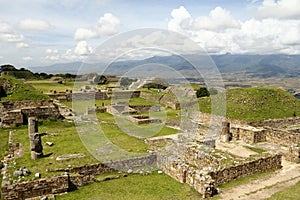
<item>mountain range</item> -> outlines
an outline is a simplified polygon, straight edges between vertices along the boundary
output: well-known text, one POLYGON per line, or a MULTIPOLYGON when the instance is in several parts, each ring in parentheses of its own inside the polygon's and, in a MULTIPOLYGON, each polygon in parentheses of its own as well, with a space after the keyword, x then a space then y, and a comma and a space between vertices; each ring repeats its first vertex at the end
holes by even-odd
MULTIPOLYGON (((300 55, 285 55, 281 54, 271 55, 243 55, 225 54, 223 55, 211 55, 211 58, 221 73, 231 73, 242 72, 247 73, 264 78, 267 77, 283 76, 290 77, 300 77, 300 55)), ((194 68, 188 61, 184 59, 185 56, 172 55, 170 56, 156 56, 140 60, 130 60, 114 62, 110 64, 103 74, 108 75, 121 75, 137 66, 141 66, 149 64, 159 64, 168 66, 181 73, 186 74, 184 75, 193 77, 194 71, 193 73, 194 68)), ((72 62, 70 63, 59 63, 47 66, 37 67, 31 67, 30 70, 34 72, 57 73, 71 73, 76 74, 80 68, 80 73, 99 72, 103 72, 104 63, 99 63, 89 64, 81 62, 72 62)), ((189 55, 186 57, 194 58, 200 55, 189 55)))

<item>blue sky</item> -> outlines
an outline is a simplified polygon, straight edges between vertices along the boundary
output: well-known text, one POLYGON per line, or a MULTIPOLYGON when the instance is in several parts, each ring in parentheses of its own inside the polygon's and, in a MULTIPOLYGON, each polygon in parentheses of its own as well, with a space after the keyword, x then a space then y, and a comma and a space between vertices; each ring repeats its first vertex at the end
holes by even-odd
POLYGON ((144 1, 134 0, 130 1, 112 0, 92 0, 88 1, 70 0, 22 0, 16 1, 0 0, 0 64, 11 63, 18 67, 39 66, 63 62, 69 62, 83 60, 105 41, 120 33, 142 28, 157 28, 179 32, 196 42, 208 52, 213 54, 232 53, 254 54, 252 53, 267 54, 273 53, 300 54, 300 0, 265 0, 261 1, 255 0, 216 0, 204 1, 200 0, 176 1, 144 1))

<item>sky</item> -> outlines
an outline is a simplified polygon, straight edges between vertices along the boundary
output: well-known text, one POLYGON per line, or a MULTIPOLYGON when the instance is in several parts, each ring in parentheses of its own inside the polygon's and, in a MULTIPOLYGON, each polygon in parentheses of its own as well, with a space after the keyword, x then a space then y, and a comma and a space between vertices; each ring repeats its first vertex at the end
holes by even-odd
MULTIPOLYGON (((91 0, 87 1, 77 0, 20 0, 16 1, 0 0, 0 64, 13 64, 18 68, 50 65, 56 63, 83 61, 105 42, 123 33, 145 28, 154 28, 177 32, 190 39, 210 54, 222 54, 226 53, 239 54, 300 54, 300 0, 294 0, 192 0, 180 1, 174 0, 170 1, 158 0, 149 1, 131 0, 91 0)), ((153 34, 147 39, 154 43, 162 42, 157 34, 153 34)), ((131 40, 131 44, 144 42, 145 37, 135 37, 131 40)), ((124 42, 117 48, 126 48, 129 43, 124 42)), ((168 41, 175 44, 176 40, 168 41)))

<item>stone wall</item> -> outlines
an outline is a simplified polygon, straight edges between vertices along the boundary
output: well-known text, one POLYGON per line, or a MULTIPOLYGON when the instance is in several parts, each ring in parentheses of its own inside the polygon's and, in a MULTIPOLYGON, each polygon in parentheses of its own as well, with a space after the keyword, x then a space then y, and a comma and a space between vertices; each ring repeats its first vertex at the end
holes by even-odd
POLYGON ((2 184, 1 190, 2 192, 2 200, 22 200, 28 198, 40 196, 50 194, 55 194, 67 192, 69 188, 69 179, 68 175, 62 175, 64 176, 60 176, 43 179, 32 181, 22 182, 9 185, 2 184))
POLYGON ((229 129, 232 134, 233 139, 238 140, 242 140, 248 143, 252 143, 265 142, 266 140, 266 130, 262 128, 257 128, 250 126, 233 126, 229 129))
POLYGON ((26 100, 24 101, 0 101, 0 113, 6 112, 7 111, 16 110, 29 107, 40 107, 45 106, 49 107, 53 106, 53 101, 51 100, 26 100))
POLYGON ((209 174, 215 182, 215 186, 217 186, 231 181, 240 178, 252 175, 252 174, 264 172, 273 169, 279 169, 282 167, 281 163, 282 155, 276 154, 278 155, 275 155, 263 158, 259 158, 259 159, 241 164, 235 166, 231 166, 226 168, 214 171, 211 171, 209 174))
POLYGON ((192 165, 188 164, 182 159, 178 156, 163 154, 158 154, 157 159, 157 163, 158 167, 164 171, 168 175, 182 183, 186 183, 191 186, 204 196, 204 198, 212 196, 216 191, 215 187, 233 180, 244 177, 252 175, 252 174, 264 172, 273 169, 281 169, 281 155, 274 155, 247 162, 237 165, 224 168, 218 170, 213 167, 206 167, 198 168, 192 165))
POLYGON ((62 193, 72 190, 77 187, 89 184, 95 181, 95 176, 106 173, 112 172, 115 170, 127 171, 127 170, 139 167, 153 165, 155 166, 157 158, 155 153, 147 155, 139 157, 104 163, 100 163, 65 169, 59 169, 54 171, 58 172, 75 173, 79 175, 65 175, 48 178, 32 181, 23 182, 11 184, 10 185, 8 181, 2 182, 1 190, 2 192, 2 200, 18 200, 51 194, 55 194, 62 193))
POLYGON ((77 92, 75 93, 67 94, 67 101, 74 101, 72 100, 76 101, 91 100, 102 100, 109 99, 109 98, 106 93, 107 92, 77 92))
POLYGON ((289 118, 277 119, 273 119, 265 120, 254 122, 250 122, 249 124, 253 126, 264 127, 280 128, 284 128, 284 127, 293 125, 300 124, 300 117, 291 117, 289 118))
POLYGON ((138 91, 123 91, 117 92, 119 91, 113 91, 112 96, 111 98, 116 99, 125 99, 136 98, 140 97, 140 93, 142 92, 138 91))
POLYGON ((289 146, 295 144, 300 144, 300 133, 296 133, 291 131, 277 129, 267 128, 266 133, 266 138, 267 142, 278 144, 286 146, 289 146))
POLYGON ((161 109, 160 105, 145 105, 141 106, 129 106, 139 112, 150 112, 148 111, 155 112, 159 112, 161 109))
POLYGON ((52 100, 39 100, 35 101, 12 101, 0 102, 0 126, 3 127, 10 127, 14 125, 19 125, 26 124, 29 117, 35 117, 39 119, 47 119, 50 117, 54 116, 59 117, 60 115, 58 107, 54 105, 52 100))

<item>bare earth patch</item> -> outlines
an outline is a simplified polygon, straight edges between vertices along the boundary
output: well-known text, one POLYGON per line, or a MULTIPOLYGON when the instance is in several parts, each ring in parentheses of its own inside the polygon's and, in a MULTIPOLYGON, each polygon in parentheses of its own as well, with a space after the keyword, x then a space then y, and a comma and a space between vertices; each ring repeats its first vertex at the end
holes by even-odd
POLYGON ((248 157, 252 155, 256 155, 257 153, 243 146, 247 144, 242 142, 238 141, 240 142, 229 143, 217 142, 216 145, 216 149, 223 151, 228 152, 234 155, 241 157, 248 157))

